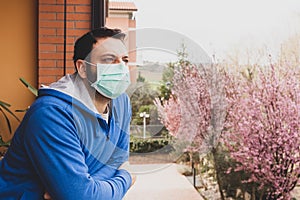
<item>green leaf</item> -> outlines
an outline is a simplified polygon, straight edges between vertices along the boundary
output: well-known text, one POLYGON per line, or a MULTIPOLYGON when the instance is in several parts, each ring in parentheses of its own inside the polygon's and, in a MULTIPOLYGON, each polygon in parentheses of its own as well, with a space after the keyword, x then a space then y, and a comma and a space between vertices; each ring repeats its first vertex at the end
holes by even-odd
POLYGON ((0 100, 0 106, 3 107, 3 106, 10 107, 11 105, 7 103, 0 100))
MULTIPOLYGON (((8 108, 10 105, 9 106, 5 105, 0 105, 1 107, 13 116, 16 120, 20 122, 20 119, 8 108)), ((4 114, 5 117, 6 115, 3 111, 2 109, 2 113, 4 114)))
POLYGON ((12 132, 11 125, 9 120, 7 116, 4 111, 0 108, 0 112, 2 113, 6 120, 6 121, 9 131, 10 135, 12 132))
POLYGON ((25 108, 27 109, 18 109, 14 111, 16 112, 27 112, 29 108, 25 108))
POLYGON ((5 143, 0 135, 0 148, 1 146, 4 147, 9 147, 10 143, 10 141, 6 142, 5 143))
POLYGON ((26 87, 30 90, 30 92, 34 94, 36 96, 38 96, 38 90, 29 83, 23 78, 19 78, 19 79, 25 86, 26 87))

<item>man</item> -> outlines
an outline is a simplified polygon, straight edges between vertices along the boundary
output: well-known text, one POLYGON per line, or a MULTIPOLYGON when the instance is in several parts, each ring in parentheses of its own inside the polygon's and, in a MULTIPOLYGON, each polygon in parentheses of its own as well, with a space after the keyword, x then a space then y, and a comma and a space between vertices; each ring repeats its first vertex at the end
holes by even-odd
POLYGON ((76 41, 74 49, 74 61, 76 73, 64 77, 59 81, 39 90, 39 96, 27 112, 22 122, 16 131, 9 149, 0 164, 0 199, 27 199, 32 200, 45 198, 49 196, 53 199, 69 200, 80 199, 84 200, 101 199, 107 200, 112 199, 122 199, 134 180, 129 172, 119 167, 128 160, 129 140, 129 126, 131 118, 131 109, 128 96, 124 93, 130 82, 127 64, 128 60, 124 43, 124 34, 118 29, 99 28, 84 35, 76 41))

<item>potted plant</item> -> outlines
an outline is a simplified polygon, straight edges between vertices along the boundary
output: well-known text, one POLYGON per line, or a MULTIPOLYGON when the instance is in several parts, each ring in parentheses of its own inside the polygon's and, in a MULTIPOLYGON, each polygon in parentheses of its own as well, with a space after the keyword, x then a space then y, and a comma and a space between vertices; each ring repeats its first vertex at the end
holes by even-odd
MULTIPOLYGON (((9 116, 11 116, 17 120, 19 123, 20 121, 20 120, 13 112, 10 108, 11 105, 8 103, 0 100, 0 112, 1 114, 4 118, 5 126, 7 126, 9 133, 12 134, 12 128, 9 116)), ((0 131, 0 158, 4 155, 9 145, 10 145, 10 141, 3 141, 2 133, 0 131)), ((19 80, 23 83, 28 90, 36 96, 37 96, 37 89, 35 88, 27 82, 24 78, 20 78, 19 80)), ((27 107, 26 109, 18 110, 14 111, 17 112, 25 112, 29 109, 27 107)), ((0 126, 4 126, 4 125, 0 123, 0 126)))
MULTIPOLYGON (((10 109, 10 107, 11 105, 5 102, 0 100, 0 112, 3 117, 4 117, 6 124, 7 127, 10 134, 12 134, 12 130, 11 123, 9 117, 9 115, 16 119, 19 123, 20 121, 20 120, 10 109)), ((7 142, 3 141, 2 137, 2 133, 0 131, 0 156, 3 156, 7 149, 10 143, 10 141, 7 142)), ((0 126, 3 126, 1 123, 0 126)))

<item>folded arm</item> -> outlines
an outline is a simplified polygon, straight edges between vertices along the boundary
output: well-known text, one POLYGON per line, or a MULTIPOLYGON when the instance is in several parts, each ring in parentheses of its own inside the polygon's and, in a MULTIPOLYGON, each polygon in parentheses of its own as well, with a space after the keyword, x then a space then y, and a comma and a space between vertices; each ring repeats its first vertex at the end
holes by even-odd
POLYGON ((116 170, 114 176, 107 180, 103 180, 95 179, 89 172, 88 167, 85 162, 85 157, 82 151, 81 144, 76 131, 76 127, 72 118, 72 114, 59 107, 54 106, 50 106, 39 109, 32 113, 25 131, 24 140, 26 150, 34 169, 38 175, 49 193, 53 199, 62 199, 66 200, 71 199, 121 199, 129 188, 131 183, 131 176, 126 170, 116 170))

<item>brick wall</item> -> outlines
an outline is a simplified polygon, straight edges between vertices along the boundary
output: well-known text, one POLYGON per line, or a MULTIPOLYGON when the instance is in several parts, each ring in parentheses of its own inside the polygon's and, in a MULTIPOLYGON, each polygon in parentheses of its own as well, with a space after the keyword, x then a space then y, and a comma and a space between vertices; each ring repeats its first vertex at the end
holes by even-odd
MULTIPOLYGON (((61 78, 64 74, 64 0, 39 0, 38 13, 39 22, 38 23, 38 86, 43 84, 47 85, 61 78)), ((74 73, 74 67, 72 59, 74 42, 79 37, 91 29, 91 0, 66 0, 67 4, 67 12, 66 17, 67 21, 66 26, 66 73, 74 73)))

